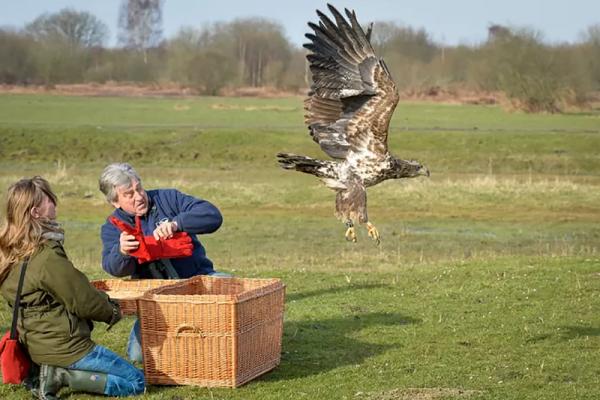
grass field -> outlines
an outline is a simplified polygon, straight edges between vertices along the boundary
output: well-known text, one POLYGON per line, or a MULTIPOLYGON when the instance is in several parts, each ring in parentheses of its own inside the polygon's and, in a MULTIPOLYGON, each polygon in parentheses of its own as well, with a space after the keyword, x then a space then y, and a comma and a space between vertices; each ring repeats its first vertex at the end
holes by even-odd
MULTIPOLYGON (((174 187, 217 204, 225 216, 221 230, 201 238, 217 268, 242 277, 279 277, 287 286, 282 362, 277 369, 236 390, 186 387, 149 387, 145 399, 345 399, 378 400, 407 399, 596 399, 600 397, 600 316, 600 111, 558 115, 510 114, 497 107, 401 102, 392 123, 389 148, 399 157, 419 160, 431 169, 432 178, 385 182, 369 190, 369 217, 382 233, 382 246, 376 247, 361 229, 356 245, 344 241, 344 225, 333 217, 334 194, 312 177, 279 169, 274 156, 279 150, 323 157, 303 126, 301 99, 207 98, 179 99, 70 97, 24 95, 0 96, 0 190, 21 177, 40 174, 49 179, 60 199, 58 214, 66 229, 66 250, 75 264, 91 278, 106 277, 100 266, 99 228, 110 211, 97 188, 97 178, 107 162, 128 161, 143 175, 146 188, 174 187)), ((98 324, 93 339, 123 355, 132 319, 126 319, 108 333, 98 324)), ((29 395, 20 388, 1 385, 1 398, 28 399, 29 395)), ((2 303, 0 327, 7 328, 11 315, 2 303)), ((76 393, 69 398, 93 398, 76 393)))

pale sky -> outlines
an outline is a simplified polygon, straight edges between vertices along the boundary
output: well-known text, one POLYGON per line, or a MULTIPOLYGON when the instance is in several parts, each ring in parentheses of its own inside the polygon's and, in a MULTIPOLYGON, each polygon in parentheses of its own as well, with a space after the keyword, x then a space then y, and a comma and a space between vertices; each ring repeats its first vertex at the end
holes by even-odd
MULTIPOLYGON (((434 41, 443 44, 478 44, 487 38, 487 27, 492 23, 531 28, 541 32, 547 42, 553 43, 578 41, 589 26, 600 23, 600 0, 412 0, 331 0, 332 4, 339 8, 347 7, 355 10, 362 25, 374 21, 392 21, 415 28, 425 28, 434 41)), ((289 41, 299 46, 305 42, 304 35, 309 29, 306 25, 307 21, 316 19, 315 8, 326 10, 326 1, 308 0, 165 0, 163 7, 163 37, 172 37, 183 26, 199 27, 210 22, 228 22, 236 18, 253 17, 263 17, 282 23, 289 41)), ((122 0, 0 0, 0 27, 20 28, 44 12, 54 13, 66 7, 90 12, 109 26, 111 37, 109 45, 116 45, 118 12, 122 0)))

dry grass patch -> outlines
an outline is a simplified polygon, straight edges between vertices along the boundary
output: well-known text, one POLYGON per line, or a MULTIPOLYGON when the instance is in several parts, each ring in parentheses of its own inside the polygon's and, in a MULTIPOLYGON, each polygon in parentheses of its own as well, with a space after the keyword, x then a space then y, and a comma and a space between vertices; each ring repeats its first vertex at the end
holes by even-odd
POLYGON ((372 394, 367 398, 370 400, 427 400, 457 398, 467 398, 473 395, 480 394, 482 391, 451 388, 408 388, 406 389, 394 389, 389 391, 372 394))
POLYGON ((190 106, 186 104, 182 104, 178 103, 174 105, 173 108, 176 111, 186 111, 190 110, 190 106))

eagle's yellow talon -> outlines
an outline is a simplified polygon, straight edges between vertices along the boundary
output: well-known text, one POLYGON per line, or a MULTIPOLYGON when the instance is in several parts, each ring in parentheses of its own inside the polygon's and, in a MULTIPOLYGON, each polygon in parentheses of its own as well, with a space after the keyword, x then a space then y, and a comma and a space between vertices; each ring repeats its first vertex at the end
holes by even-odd
POLYGON ((355 243, 357 242, 357 239, 355 230, 354 226, 352 226, 348 228, 345 234, 345 236, 346 240, 351 241, 355 243))
POLYGON ((373 224, 369 223, 367 223, 368 235, 370 237, 375 241, 377 245, 379 245, 381 241, 380 239, 380 235, 377 229, 373 224))

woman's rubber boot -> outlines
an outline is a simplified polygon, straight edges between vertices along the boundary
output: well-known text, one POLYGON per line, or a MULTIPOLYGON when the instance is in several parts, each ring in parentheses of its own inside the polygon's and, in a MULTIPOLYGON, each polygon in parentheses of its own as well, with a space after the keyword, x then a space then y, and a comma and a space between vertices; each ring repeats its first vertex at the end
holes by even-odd
POLYGON ((39 400, 59 400, 58 393, 63 387, 68 387, 73 391, 83 392, 104 394, 107 378, 106 374, 96 372, 77 370, 71 370, 59 367, 46 365, 42 365, 40 371, 40 377, 39 400))
POLYGON ((59 367, 42 364, 40 367, 40 372, 39 379, 40 383, 39 388, 39 400, 59 400, 58 393, 63 387, 68 386, 67 379, 67 370, 63 368, 59 367))
POLYGON ((32 396, 36 399, 40 398, 39 397, 39 380, 40 368, 38 364, 32 363, 29 371, 27 377, 23 380, 22 384, 27 390, 31 392, 32 396))
POLYGON ((72 391, 81 392, 104 394, 108 376, 107 374, 98 372, 79 370, 67 370, 69 378, 69 386, 72 391))

